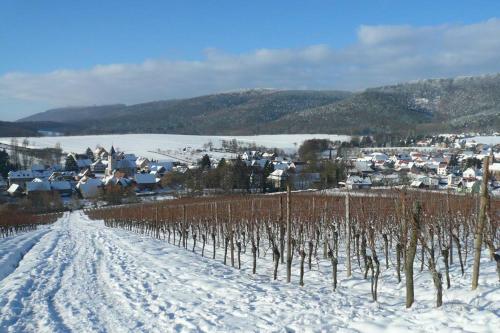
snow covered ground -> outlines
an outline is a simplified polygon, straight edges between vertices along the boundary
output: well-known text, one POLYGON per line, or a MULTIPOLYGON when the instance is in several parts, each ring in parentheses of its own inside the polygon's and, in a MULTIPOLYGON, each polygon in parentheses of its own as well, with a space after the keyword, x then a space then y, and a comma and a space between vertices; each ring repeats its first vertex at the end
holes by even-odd
MULTIPOLYGON (((55 224, 35 231, 0 240, 0 332, 193 332, 198 331, 219 332, 250 331, 305 332, 328 331, 351 332, 400 332, 409 331, 432 332, 497 332, 500 325, 500 291, 494 265, 485 255, 482 265, 479 290, 470 292, 470 262, 465 277, 461 277, 455 265, 452 269, 452 289, 444 291, 444 306, 440 309, 434 309, 435 298, 433 286, 428 272, 416 273, 416 303, 408 311, 404 305, 404 284, 397 284, 394 270, 382 268, 378 303, 371 302, 370 283, 362 278, 361 273, 356 269, 352 278, 346 278, 342 262, 339 266, 339 287, 335 293, 331 288, 331 268, 325 259, 315 264, 312 271, 305 270, 305 287, 298 286, 298 259, 293 268, 292 284, 284 283, 285 267, 280 265, 278 281, 272 281, 272 266, 270 253, 258 260, 257 275, 251 275, 251 258, 248 253, 243 255, 242 271, 222 265, 223 250, 219 249, 216 260, 201 257, 199 248, 193 253, 167 243, 120 230, 106 228, 100 221, 90 221, 81 211, 66 215, 55 224)), ((207 246, 206 255, 211 256, 211 246, 207 246)))
MULTIPOLYGON (((123 135, 100 135, 78 136, 34 137, 28 139, 31 146, 40 148, 53 147, 59 142, 65 152, 84 152, 88 146, 93 149, 97 146, 102 146, 106 148, 113 145, 123 151, 141 156, 156 158, 164 158, 164 156, 156 154, 152 154, 151 151, 174 149, 182 149, 186 147, 190 147, 194 149, 202 148, 205 143, 212 142, 215 147, 220 147, 223 140, 230 140, 235 139, 241 142, 263 146, 270 148, 277 148, 292 151, 298 149, 302 142, 308 139, 317 138, 321 139, 326 138, 336 141, 336 140, 345 141, 350 140, 349 136, 341 135, 311 134, 269 135, 245 136, 209 136, 187 135, 159 134, 127 134, 123 135)), ((11 138, 0 138, 0 143, 10 143, 11 138)))
POLYGON ((478 136, 467 139, 466 141, 474 141, 480 143, 491 145, 493 145, 500 144, 500 136, 478 136))

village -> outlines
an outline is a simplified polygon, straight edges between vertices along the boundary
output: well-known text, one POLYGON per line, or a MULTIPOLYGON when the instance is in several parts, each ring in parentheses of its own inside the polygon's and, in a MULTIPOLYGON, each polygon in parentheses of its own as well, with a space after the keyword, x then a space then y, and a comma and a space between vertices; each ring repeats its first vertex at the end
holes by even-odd
MULTIPOLYGON (((446 191, 456 193, 478 193, 483 175, 482 161, 487 156, 491 157, 489 168, 490 176, 489 189, 492 196, 500 196, 500 145, 490 145, 466 140, 460 136, 436 137, 421 140, 409 147, 376 147, 360 144, 359 139, 346 143, 318 139, 303 143, 296 154, 287 154, 282 151, 261 148, 254 150, 237 146, 225 151, 207 145, 197 150, 192 161, 180 158, 163 161, 154 160, 117 150, 112 145, 108 150, 102 147, 78 153, 71 152, 62 157, 60 164, 44 165, 35 160, 28 168, 9 171, 6 178, 0 178, 1 201, 15 203, 28 199, 39 210, 75 209, 84 206, 130 203, 146 200, 169 199, 181 196, 210 195, 228 193, 266 193, 283 191, 289 183, 293 190, 364 190, 400 187, 423 190, 446 191)), ((362 137, 361 143, 368 141, 362 137)))

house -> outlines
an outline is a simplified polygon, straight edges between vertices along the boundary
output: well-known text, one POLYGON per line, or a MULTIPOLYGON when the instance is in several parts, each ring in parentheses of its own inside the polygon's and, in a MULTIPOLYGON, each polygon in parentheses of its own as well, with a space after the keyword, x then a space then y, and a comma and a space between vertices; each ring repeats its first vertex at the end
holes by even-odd
POLYGON ((370 189, 372 186, 372 182, 370 178, 371 177, 365 177, 354 175, 350 175, 347 179, 345 183, 345 185, 348 189, 352 190, 353 189, 370 189))
POLYGON ((153 175, 149 173, 140 173, 135 175, 135 182, 138 190, 141 191, 147 190, 150 191, 157 189, 158 185, 158 181, 156 177, 153 175))
POLYGON ((162 162, 158 162, 155 164, 163 166, 167 172, 169 172, 173 170, 174 166, 174 162, 170 161, 166 161, 162 162))
POLYGON ((92 174, 91 170, 90 169, 90 168, 86 169, 85 169, 80 172, 77 177, 79 178, 77 179, 80 179, 86 176, 91 176, 92 174))
POLYGON ((14 184, 20 185, 22 188, 26 188, 26 183, 30 182, 34 179, 36 178, 33 171, 31 170, 21 170, 17 171, 10 171, 8 174, 8 182, 10 187, 14 184))
POLYGON ((104 186, 115 185, 119 185, 123 187, 127 187, 131 185, 131 180, 124 177, 122 173, 118 172, 114 172, 114 174, 110 176, 108 176, 102 179, 102 182, 104 186))
POLYGON ((65 171, 61 172, 53 172, 48 178, 49 181, 57 181, 55 180, 61 181, 63 180, 68 181, 73 181, 75 178, 77 176, 75 172, 71 171, 65 171))
POLYGON ((458 184, 457 187, 460 192, 471 193, 479 193, 481 185, 481 181, 473 179, 467 179, 463 178, 458 184))
POLYGON ((136 160, 137 160, 134 154, 117 154, 112 146, 110 152, 108 156, 108 164, 106 170, 106 175, 111 176, 116 170, 128 177, 132 177, 137 171, 136 160))
POLYGON ((150 164, 151 162, 146 158, 140 157, 135 161, 137 169, 142 170, 147 168, 150 164))
POLYGON ((475 180, 482 176, 482 172, 480 170, 471 167, 471 168, 466 169, 463 173, 463 178, 467 180, 475 180))
POLYGON ((413 162, 409 162, 405 160, 397 160, 394 166, 394 170, 399 171, 406 171, 406 172, 410 171, 411 167, 414 163, 413 162))
POLYGON ((354 168, 353 173, 357 173, 362 174, 364 175, 373 173, 375 171, 373 161, 364 159, 357 159, 354 163, 354 168))
POLYGON ((137 160, 137 156, 134 154, 121 154, 121 158, 127 160, 129 160, 135 162, 137 160))
POLYGON ((424 182, 420 179, 418 180, 414 180, 410 185, 410 187, 417 188, 424 188, 425 186, 424 182))
POLYGON ((277 169, 272 172, 268 177, 268 179, 274 187, 278 189, 282 189, 286 187, 286 183, 288 179, 288 172, 285 170, 281 169, 277 169))
POLYGON ((116 162, 116 164, 115 170, 116 170, 128 177, 131 177, 137 172, 137 168, 135 164, 135 161, 128 159, 123 159, 116 162))
POLYGON ((155 165, 150 168, 150 174, 156 177, 160 177, 160 178, 166 173, 166 169, 162 166, 155 165))
POLYGON ((446 176, 448 173, 448 164, 444 162, 440 162, 437 169, 437 174, 441 176, 446 176))
POLYGON ((266 152, 262 154, 262 158, 270 160, 274 160, 277 156, 278 155, 274 153, 270 153, 266 152))
POLYGON ((61 180, 63 181, 51 181, 50 184, 51 190, 57 192, 61 195, 64 196, 69 196, 73 193, 73 189, 71 183, 68 181, 61 180))
POLYGON ((411 187, 420 188, 425 188, 434 189, 438 188, 440 180, 440 178, 439 177, 419 176, 415 179, 414 179, 410 185, 411 187))
POLYGON ((399 161, 404 161, 408 162, 412 161, 412 157, 408 154, 403 152, 402 153, 398 153, 392 156, 391 159, 392 160, 396 163, 399 161))
POLYGON ((489 171, 494 178, 498 180, 500 180, 500 163, 492 163, 489 167, 489 171))
POLYGON ((26 194, 29 196, 35 193, 40 192, 49 192, 52 190, 50 184, 49 180, 44 180, 37 178, 36 177, 33 181, 26 183, 26 194))
POLYGON ((259 159, 257 160, 253 160, 250 162, 250 166, 254 168, 263 169, 265 166, 269 161, 265 159, 259 159))
POLYGON ((99 159, 106 160, 108 157, 108 152, 102 147, 98 147, 94 152, 94 157, 96 160, 99 159))
POLYGON ((373 184, 377 184, 377 186, 394 186, 399 185, 401 181, 400 178, 399 174, 395 173, 378 173, 371 176, 370 177, 372 181, 373 184))
POLYGON ((93 178, 83 178, 77 183, 76 187, 80 194, 84 199, 96 198, 100 196, 102 192, 103 185, 101 180, 93 178))
POLYGON ((90 169, 93 173, 104 173, 106 169, 107 165, 101 159, 97 159, 94 163, 91 164, 90 169))
POLYGON ((290 166, 288 162, 284 161, 279 161, 281 162, 273 162, 274 171, 275 170, 280 170, 284 171, 288 170, 290 166))
POLYGON ((375 152, 370 155, 373 162, 377 164, 382 164, 389 160, 389 158, 386 154, 378 152, 375 152))
POLYGON ((92 160, 91 160, 87 158, 79 158, 75 160, 78 168, 80 172, 81 171, 86 169, 90 169, 92 164, 92 160))

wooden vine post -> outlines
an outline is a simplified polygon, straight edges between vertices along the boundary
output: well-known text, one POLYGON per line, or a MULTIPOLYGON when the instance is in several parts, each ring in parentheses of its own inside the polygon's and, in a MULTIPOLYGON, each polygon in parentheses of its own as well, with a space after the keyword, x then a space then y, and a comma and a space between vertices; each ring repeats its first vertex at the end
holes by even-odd
POLYGON ((351 235, 350 214, 349 197, 349 193, 347 193, 345 199, 345 215, 347 232, 346 241, 346 269, 347 277, 350 277, 352 273, 351 272, 351 249, 350 245, 351 235))
POLYGON ((410 308, 414 301, 414 290, 413 267, 414 261, 416 254, 417 248, 417 244, 418 236, 420 232, 420 228, 421 206, 418 201, 414 203, 412 223, 411 221, 410 227, 410 238, 406 258, 405 266, 406 288, 406 308, 410 308))
POLYGON ((483 174, 481 190, 480 199, 480 207, 478 219, 478 223, 476 227, 474 242, 474 257, 472 279, 472 290, 476 289, 478 285, 479 274, 481 253, 481 249, 483 241, 483 235, 486 222, 486 213, 488 202, 488 189, 489 167, 489 158, 487 155, 483 160, 483 174))
POLYGON ((228 206, 228 221, 230 228, 229 232, 230 242, 230 251, 231 266, 234 267, 235 267, 235 261, 234 252, 235 248, 234 243, 234 230, 231 211, 231 203, 229 203, 228 206))
POLYGON ((291 227, 291 189, 289 183, 287 186, 287 195, 286 218, 286 222, 287 244, 287 283, 291 283, 291 277, 292 255, 292 250, 291 227))

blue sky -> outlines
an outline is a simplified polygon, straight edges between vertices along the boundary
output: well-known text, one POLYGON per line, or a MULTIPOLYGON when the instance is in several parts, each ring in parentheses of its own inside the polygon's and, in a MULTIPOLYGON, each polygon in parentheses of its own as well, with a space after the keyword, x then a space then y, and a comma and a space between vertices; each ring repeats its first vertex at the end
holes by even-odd
POLYGON ((500 71, 497 46, 500 33, 500 1, 313 1, 34 1, 0 0, 0 119, 12 120, 51 107, 71 105, 144 102, 149 100, 192 96, 221 91, 261 87, 305 89, 343 89, 356 90, 376 85, 430 77, 483 74, 500 71), (473 61, 478 55, 463 52, 470 46, 476 48, 480 58, 473 61))

